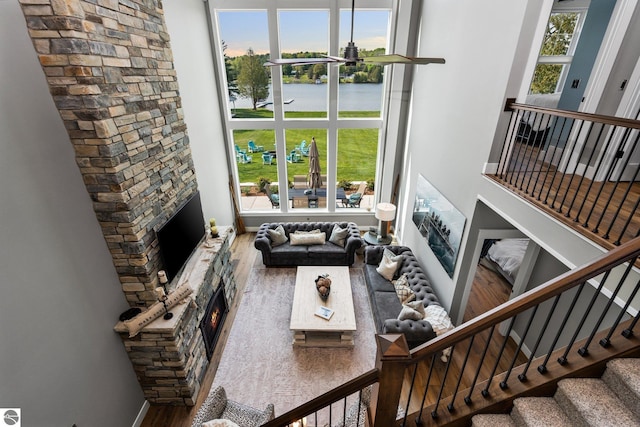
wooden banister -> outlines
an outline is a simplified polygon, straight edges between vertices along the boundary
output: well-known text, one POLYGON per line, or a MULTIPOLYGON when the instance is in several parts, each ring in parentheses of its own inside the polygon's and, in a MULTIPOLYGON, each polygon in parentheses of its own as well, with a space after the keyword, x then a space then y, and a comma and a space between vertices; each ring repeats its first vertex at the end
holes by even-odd
POLYGON ((537 112, 551 115, 559 117, 563 117, 572 119, 589 121, 611 125, 631 128, 640 129, 640 121, 632 119, 611 116, 589 113, 569 111, 523 104, 513 102, 507 104, 505 108, 507 111, 514 110, 537 112))
POLYGON ((379 371, 377 368, 369 371, 352 380, 341 385, 277 417, 273 420, 263 424, 263 427, 276 427, 285 426, 302 419, 307 416, 347 397, 377 382, 379 377, 379 371))

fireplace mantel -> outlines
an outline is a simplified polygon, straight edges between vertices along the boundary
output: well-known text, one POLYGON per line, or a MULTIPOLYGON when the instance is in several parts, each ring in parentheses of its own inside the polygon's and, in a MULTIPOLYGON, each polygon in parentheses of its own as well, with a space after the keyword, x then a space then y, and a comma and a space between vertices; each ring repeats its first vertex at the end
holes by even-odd
POLYGON ((221 284, 224 284, 227 304, 230 308, 235 296, 236 284, 230 261, 230 238, 234 230, 229 229, 216 238, 207 237, 196 249, 180 274, 176 276, 168 286, 168 292, 184 284, 192 287, 193 292, 186 301, 169 309, 173 316, 169 321, 161 317, 144 327, 136 337, 129 338, 128 331, 123 322, 118 322, 114 328, 120 335, 146 397, 149 403, 194 406, 203 376, 209 363, 199 325, 209 300, 221 284))

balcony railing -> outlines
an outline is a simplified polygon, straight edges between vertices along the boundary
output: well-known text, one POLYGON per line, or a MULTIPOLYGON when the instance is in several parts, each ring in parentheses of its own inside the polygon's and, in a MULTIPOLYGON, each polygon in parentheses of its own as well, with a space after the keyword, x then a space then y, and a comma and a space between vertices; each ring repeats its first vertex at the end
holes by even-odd
POLYGON ((505 186, 521 195, 531 202, 552 213, 558 218, 609 249, 640 235, 640 130, 640 121, 606 116, 550 109, 512 103, 507 105, 512 114, 496 173, 492 177, 505 186))

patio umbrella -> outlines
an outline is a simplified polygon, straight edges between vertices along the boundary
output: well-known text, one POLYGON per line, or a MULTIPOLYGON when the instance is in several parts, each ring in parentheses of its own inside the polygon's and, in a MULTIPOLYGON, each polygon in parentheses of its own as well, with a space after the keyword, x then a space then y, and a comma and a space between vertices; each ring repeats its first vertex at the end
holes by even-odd
POLYGON ((321 174, 320 167, 319 158, 319 154, 316 143, 313 137, 309 150, 309 164, 308 183, 309 187, 314 189, 314 194, 316 189, 322 186, 321 174))

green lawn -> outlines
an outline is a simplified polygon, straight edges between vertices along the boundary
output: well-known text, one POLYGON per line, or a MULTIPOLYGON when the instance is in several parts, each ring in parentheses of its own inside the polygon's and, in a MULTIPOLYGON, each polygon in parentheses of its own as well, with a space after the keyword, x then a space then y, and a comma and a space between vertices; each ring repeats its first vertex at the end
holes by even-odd
MULTIPOLYGON (((337 182, 345 181, 373 181, 375 174, 378 140, 378 129, 340 129, 338 135, 338 149, 337 182)), ((286 152, 290 153, 304 139, 309 144, 314 135, 320 154, 320 164, 322 172, 326 173, 327 138, 325 129, 287 129, 285 133, 286 143, 286 152)), ((252 157, 252 163, 238 164, 239 182, 249 182, 258 183, 261 178, 266 178, 273 182, 277 182, 277 167, 275 162, 271 165, 263 165, 261 153, 249 153, 252 157)), ((235 143, 243 150, 247 150, 247 141, 252 140, 258 145, 262 145, 268 151, 275 150, 275 136, 273 130, 234 130, 235 143)), ((308 157, 302 157, 303 161, 299 163, 287 163, 287 174, 289 182, 293 181, 293 175, 308 175, 308 157)), ((265 109, 259 109, 255 111, 250 109, 235 109, 236 117, 267 118, 273 118, 273 112, 265 109)), ((287 118, 300 118, 321 117, 318 112, 287 112, 287 118)), ((350 117, 367 117, 378 117, 380 113, 376 112, 345 112, 350 117)), ((279 162, 287 159, 278 159, 279 162)))

